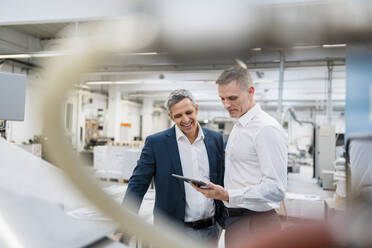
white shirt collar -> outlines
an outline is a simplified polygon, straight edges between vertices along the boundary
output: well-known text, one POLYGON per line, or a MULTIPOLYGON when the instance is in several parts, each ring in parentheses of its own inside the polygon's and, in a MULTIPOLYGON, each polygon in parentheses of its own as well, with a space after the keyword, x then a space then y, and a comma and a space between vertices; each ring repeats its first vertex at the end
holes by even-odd
MULTIPOLYGON (((187 139, 187 137, 185 135, 175 123, 176 137, 178 141, 181 137, 183 137, 187 139)), ((196 139, 194 140, 197 141, 200 139, 202 139, 203 141, 204 137, 205 137, 203 132, 199 123, 197 123, 198 125, 198 135, 196 139)))
POLYGON ((252 120, 261 110, 260 106, 257 102, 254 106, 238 119, 238 121, 242 126, 246 126, 250 120, 252 120))

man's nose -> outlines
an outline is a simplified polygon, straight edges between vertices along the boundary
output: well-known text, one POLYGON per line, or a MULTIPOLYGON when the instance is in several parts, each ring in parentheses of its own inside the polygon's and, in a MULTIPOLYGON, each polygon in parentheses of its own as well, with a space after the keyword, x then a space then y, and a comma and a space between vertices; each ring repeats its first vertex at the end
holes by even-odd
POLYGON ((226 109, 230 107, 231 105, 229 101, 227 100, 226 100, 222 102, 224 106, 225 109, 226 107, 226 109))
POLYGON ((183 115, 182 118, 182 122, 187 123, 189 120, 189 118, 185 115, 183 115))

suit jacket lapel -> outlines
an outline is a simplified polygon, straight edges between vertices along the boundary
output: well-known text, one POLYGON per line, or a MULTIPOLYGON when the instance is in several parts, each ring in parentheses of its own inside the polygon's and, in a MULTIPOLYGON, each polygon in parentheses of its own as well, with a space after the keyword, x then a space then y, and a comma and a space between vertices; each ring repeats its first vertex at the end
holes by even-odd
MULTIPOLYGON (((167 152, 168 150, 168 155, 171 159, 172 166, 175 172, 175 174, 183 176, 182 166, 181 164, 178 146, 175 133, 175 127, 174 127, 169 130, 169 131, 167 135, 168 136, 166 144, 167 152)), ((181 188, 182 192, 185 192, 183 180, 177 180, 181 188)))
POLYGON ((204 129, 203 128, 204 137, 204 141, 206 148, 208 156, 209 166, 209 172, 210 180, 212 183, 216 183, 217 179, 216 156, 215 152, 217 151, 214 149, 213 148, 213 141, 208 132, 208 130, 204 129))

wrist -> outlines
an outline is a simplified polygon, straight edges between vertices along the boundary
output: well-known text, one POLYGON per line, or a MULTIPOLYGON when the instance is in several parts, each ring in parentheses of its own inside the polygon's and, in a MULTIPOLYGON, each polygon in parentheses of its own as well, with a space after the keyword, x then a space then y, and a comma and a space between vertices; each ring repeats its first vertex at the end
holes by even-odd
POLYGON ((229 202, 229 195, 227 191, 225 189, 224 192, 224 197, 223 201, 229 202))

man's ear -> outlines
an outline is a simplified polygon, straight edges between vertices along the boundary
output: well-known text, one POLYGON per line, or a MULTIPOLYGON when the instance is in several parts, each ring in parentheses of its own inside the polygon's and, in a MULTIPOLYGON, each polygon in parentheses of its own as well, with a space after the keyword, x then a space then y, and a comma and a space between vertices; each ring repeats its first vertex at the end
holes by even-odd
POLYGON ((195 109, 197 115, 198 113, 198 104, 195 104, 195 109))
POLYGON ((168 116, 173 122, 173 117, 171 113, 169 111, 168 116))
POLYGON ((252 94, 253 95, 255 91, 255 90, 254 86, 250 86, 248 89, 249 94, 252 94))

